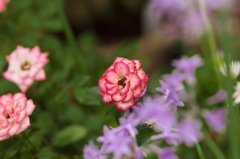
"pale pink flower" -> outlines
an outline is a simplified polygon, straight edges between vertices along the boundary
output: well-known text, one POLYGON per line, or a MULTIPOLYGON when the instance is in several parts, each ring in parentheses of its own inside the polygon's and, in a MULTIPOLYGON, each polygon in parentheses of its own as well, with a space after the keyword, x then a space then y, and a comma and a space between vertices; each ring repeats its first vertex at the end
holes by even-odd
POLYGON ((48 61, 47 57, 49 53, 41 53, 40 48, 36 45, 33 49, 27 48, 25 48, 21 46, 17 46, 17 49, 14 51, 8 56, 6 58, 9 64, 8 69, 7 71, 3 73, 3 77, 12 82, 16 83, 22 92, 25 93, 35 80, 44 80, 46 79, 45 72, 43 68, 44 66, 48 61))
POLYGON ((6 8, 7 2, 8 4, 9 0, 0 0, 0 12, 3 12, 6 8))
POLYGON ((15 95, 10 94, 4 95, 0 97, 0 141, 6 139, 10 137, 18 134, 27 129, 30 125, 30 121, 29 117, 32 113, 35 108, 35 106, 32 100, 28 100, 25 95, 26 94, 20 93, 13 94, 15 95))
POLYGON ((98 83, 101 92, 100 94, 103 98, 104 103, 109 103, 114 102, 115 106, 119 109, 122 110, 126 110, 132 107, 135 103, 137 98, 141 97, 146 88, 147 82, 148 82, 148 78, 144 71, 141 67, 141 61, 137 60, 130 60, 125 58, 117 57, 112 65, 108 68, 100 79, 98 83))

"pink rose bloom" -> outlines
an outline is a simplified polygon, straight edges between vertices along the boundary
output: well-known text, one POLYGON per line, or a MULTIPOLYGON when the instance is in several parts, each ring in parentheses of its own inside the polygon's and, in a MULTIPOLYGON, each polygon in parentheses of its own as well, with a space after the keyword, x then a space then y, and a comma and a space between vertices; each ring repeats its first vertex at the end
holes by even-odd
POLYGON ((10 1, 8 0, 0 0, 0 12, 3 12, 6 8, 6 4, 10 1))
POLYGON ((13 94, 15 95, 10 94, 4 95, 0 97, 0 141, 6 139, 10 137, 18 134, 25 130, 30 126, 30 122, 29 115, 31 115, 35 107, 32 100, 28 100, 25 95, 26 94, 20 93, 13 94))
POLYGON ((25 93, 35 80, 44 80, 46 79, 45 72, 43 68, 44 66, 48 61, 47 57, 49 53, 41 53, 40 49, 37 45, 32 49, 28 48, 24 48, 21 46, 17 46, 17 49, 14 51, 8 56, 6 58, 9 64, 8 70, 7 71, 3 73, 3 77, 8 80, 13 82, 16 83, 22 92, 25 93))
POLYGON ((103 75, 100 79, 98 83, 101 93, 99 94, 103 97, 103 101, 106 103, 110 103, 114 102, 115 106, 120 110, 126 110, 130 108, 135 105, 136 101, 136 99, 140 97, 143 93, 145 91, 148 80, 148 78, 144 71, 141 67, 141 61, 137 60, 130 60, 125 58, 117 57, 112 65, 105 71, 103 75))

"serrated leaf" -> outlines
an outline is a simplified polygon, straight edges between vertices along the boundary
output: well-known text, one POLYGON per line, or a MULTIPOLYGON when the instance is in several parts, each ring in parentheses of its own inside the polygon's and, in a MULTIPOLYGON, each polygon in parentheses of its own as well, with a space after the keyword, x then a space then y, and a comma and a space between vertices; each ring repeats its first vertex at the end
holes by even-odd
POLYGON ((5 158, 7 159, 13 157, 19 150, 21 146, 21 141, 17 141, 19 142, 14 143, 7 151, 5 155, 5 158))
POLYGON ((68 145, 76 142, 80 140, 86 136, 87 132, 86 128, 82 126, 78 125, 72 125, 67 127, 66 127, 62 130, 57 133, 54 139, 53 144, 54 146, 59 147, 67 146, 68 145))

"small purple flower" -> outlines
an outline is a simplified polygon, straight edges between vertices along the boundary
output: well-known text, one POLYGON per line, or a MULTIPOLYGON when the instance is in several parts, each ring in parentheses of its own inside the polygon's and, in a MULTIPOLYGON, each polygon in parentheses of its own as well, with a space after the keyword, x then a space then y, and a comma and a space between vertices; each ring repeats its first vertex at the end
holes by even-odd
POLYGON ((94 144, 93 141, 90 141, 88 146, 87 144, 83 149, 84 154, 83 155, 84 159, 107 159, 106 156, 103 156, 98 149, 94 144))
POLYGON ((184 78, 188 84, 192 85, 196 83, 195 72, 196 68, 200 67, 201 65, 202 67, 203 62, 200 56, 199 55, 195 55, 189 58, 185 56, 184 56, 179 60, 174 60, 172 64, 174 66, 179 70, 183 72, 184 76, 184 78))
POLYGON ((137 113, 138 115, 138 119, 144 123, 152 127, 157 131, 167 132, 171 132, 172 128, 176 121, 175 113, 167 107, 164 105, 164 101, 161 96, 157 96, 159 95, 153 97, 149 96, 148 96, 143 99, 143 103, 139 103, 135 106, 133 107, 133 111, 137 113))
POLYGON ((102 146, 100 152, 103 154, 108 154, 113 153, 114 159, 121 159, 122 157, 122 155, 128 155, 130 156, 132 154, 131 149, 131 145, 133 145, 133 139, 127 134, 122 131, 117 130, 119 129, 115 129, 109 130, 105 125, 104 130, 104 136, 99 137, 98 140, 98 141, 102 143, 102 146))
POLYGON ((220 102, 225 100, 227 96, 226 92, 222 90, 219 90, 217 93, 207 99, 207 104, 209 105, 213 105, 220 102))
POLYGON ((169 147, 162 149, 156 146, 156 145, 152 145, 150 146, 152 150, 158 154, 159 158, 160 159, 178 159, 178 158, 174 153, 175 149, 173 147, 169 147))
POLYGON ((156 88, 156 90, 164 94, 165 95, 164 97, 167 102, 167 105, 178 106, 184 106, 183 101, 182 103, 179 99, 179 95, 175 89, 173 89, 169 88, 167 84, 161 80, 160 81, 161 87, 156 88))
POLYGON ((182 90, 184 88, 183 83, 182 84, 184 78, 182 74, 179 70, 175 69, 171 74, 167 74, 163 75, 162 79, 164 80, 162 81, 166 81, 166 85, 167 85, 169 89, 182 90))
POLYGON ((137 150, 135 150, 134 159, 142 159, 142 158, 147 156, 145 152, 145 149, 142 147, 137 147, 137 150))
POLYGON ((150 138, 153 140, 162 140, 164 139, 168 144, 177 146, 178 145, 179 133, 168 131, 169 132, 165 132, 157 135, 154 135, 150 138))
POLYGON ((189 147, 190 147, 194 146, 196 142, 200 141, 202 137, 200 130, 201 126, 200 122, 196 121, 197 120, 186 119, 185 120, 181 122, 178 126, 179 140, 179 141, 184 143, 189 147))
POLYGON ((206 32, 206 28, 203 21, 200 11, 199 11, 195 9, 194 10, 190 10, 186 12, 185 16, 181 17, 182 20, 181 21, 182 24, 181 25, 183 32, 184 38, 188 41, 196 41, 200 37, 206 32))
POLYGON ((115 128, 119 131, 127 131, 127 133, 128 133, 133 137, 135 137, 138 133, 138 129, 137 131, 136 127, 140 122, 141 121, 137 120, 135 116, 136 116, 135 113, 131 113, 127 118, 122 117, 119 119, 119 123, 122 124, 117 128, 115 128))
POLYGON ((226 129, 226 125, 227 123, 226 121, 227 113, 225 108, 219 108, 211 111, 209 110, 205 110, 203 114, 204 117, 209 127, 216 132, 220 133, 224 133, 226 129))

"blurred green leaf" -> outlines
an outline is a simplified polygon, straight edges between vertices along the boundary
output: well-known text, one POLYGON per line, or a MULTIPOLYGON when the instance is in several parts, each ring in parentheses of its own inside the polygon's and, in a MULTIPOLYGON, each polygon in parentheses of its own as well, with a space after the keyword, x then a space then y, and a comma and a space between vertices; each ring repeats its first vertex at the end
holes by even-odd
POLYGON ((61 31, 63 27, 60 19, 58 18, 54 18, 56 19, 52 19, 44 20, 41 25, 43 26, 43 28, 49 31, 57 32, 61 31))
POLYGON ((68 86, 74 88, 82 86, 88 82, 90 78, 88 75, 84 75, 78 74, 72 78, 74 79, 72 80, 68 83, 68 86))
POLYGON ((76 89, 74 92, 74 94, 76 98, 80 103, 88 105, 100 105, 101 97, 100 98, 99 94, 97 94, 94 92, 93 92, 91 88, 78 88, 80 89, 76 89))
POLYGON ((53 129, 54 125, 52 118, 48 112, 42 112, 38 114, 37 121, 38 126, 41 128, 39 132, 43 133, 41 134, 46 134, 50 131, 55 130, 53 129))
POLYGON ((86 125, 88 129, 89 130, 93 130, 91 131, 96 130, 98 130, 96 129, 102 128, 103 122, 103 118, 100 116, 96 114, 92 115, 89 115, 86 120, 86 125))
POLYGON ((106 112, 105 113, 105 118, 107 116, 115 110, 116 112, 116 108, 114 104, 111 104, 108 108, 106 112))
POLYGON ((66 119, 67 120, 73 123, 78 123, 83 119, 84 115, 84 113, 79 107, 75 106, 69 106, 71 107, 67 107, 63 113, 63 115, 66 119))
POLYGON ((52 159, 56 157, 56 154, 53 152, 48 148, 44 148, 40 150, 36 155, 37 158, 40 159, 52 159))
POLYGON ((7 151, 5 155, 5 157, 6 159, 9 158, 13 157, 19 150, 21 146, 21 141, 17 141, 19 142, 14 143, 7 151))
POLYGON ((58 132, 55 137, 53 143, 54 146, 59 147, 67 146, 68 145, 76 142, 80 140, 86 136, 87 132, 86 128, 82 126, 78 125, 71 125, 67 127, 66 127, 58 132))
POLYGON ((157 133, 152 129, 145 126, 139 126, 137 127, 139 134, 137 136, 137 142, 140 147, 145 141, 146 141, 153 135, 157 133))

